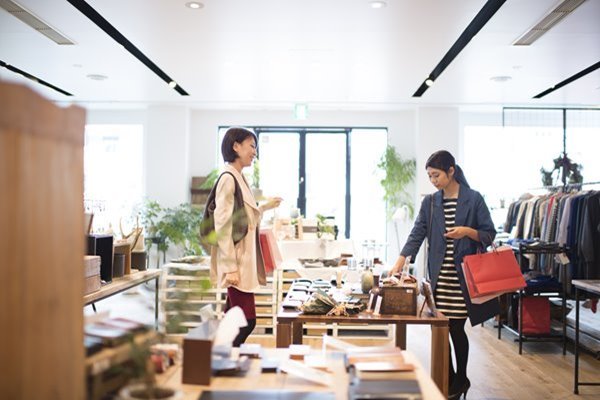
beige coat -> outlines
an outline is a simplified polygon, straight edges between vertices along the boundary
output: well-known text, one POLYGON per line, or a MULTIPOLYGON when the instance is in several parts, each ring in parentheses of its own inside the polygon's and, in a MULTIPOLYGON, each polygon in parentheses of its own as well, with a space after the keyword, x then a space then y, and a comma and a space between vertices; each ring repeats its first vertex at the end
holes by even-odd
POLYGON ((211 248, 211 278, 218 287, 226 287, 231 286, 225 283, 225 273, 239 271, 240 281, 236 288, 245 292, 255 292, 260 286, 266 284, 266 275, 258 241, 258 231, 262 215, 262 211, 257 205, 245 177, 230 165, 226 165, 223 171, 231 172, 235 177, 242 191, 248 222, 248 233, 241 241, 234 245, 231 233, 232 229, 231 217, 233 213, 235 184, 231 175, 227 174, 223 175, 218 183, 215 200, 216 204, 214 215, 215 230, 218 238, 217 245, 211 248))

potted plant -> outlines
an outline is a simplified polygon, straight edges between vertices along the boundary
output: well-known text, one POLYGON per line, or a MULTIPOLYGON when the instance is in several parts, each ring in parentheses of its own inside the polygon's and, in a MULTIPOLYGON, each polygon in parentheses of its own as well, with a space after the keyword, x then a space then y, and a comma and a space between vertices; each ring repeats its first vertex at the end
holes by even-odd
POLYGON ((148 340, 138 343, 132 339, 130 346, 130 361, 124 365, 124 371, 129 377, 129 383, 120 389, 118 398, 122 400, 157 399, 168 400, 177 400, 183 398, 183 392, 156 383, 155 365, 152 360, 152 354, 151 349, 152 341, 148 340))
POLYGON ((180 248, 183 256, 198 255, 202 255, 203 251, 199 241, 199 234, 200 224, 202 217, 202 211, 188 203, 184 203, 174 208, 164 208, 157 202, 149 199, 142 208, 141 213, 142 224, 144 225, 146 233, 146 240, 157 245, 159 251, 165 253, 170 246, 174 245, 180 248))
POLYGON ((256 200, 258 201, 263 199, 263 193, 260 187, 260 166, 259 159, 255 158, 253 162, 252 171, 251 175, 249 175, 249 179, 253 194, 256 200))
POLYGON ((552 186, 559 183, 562 184, 577 184, 583 182, 583 177, 580 172, 583 168, 581 164, 575 163, 565 153, 553 160, 554 168, 548 172, 543 166, 540 170, 542 177, 542 182, 544 186, 552 186), (556 174, 556 181, 552 178, 556 174))
POLYGON ((219 171, 216 167, 209 172, 209 173, 204 181, 199 187, 199 189, 211 190, 219 176, 219 171))
POLYGON ((385 176, 380 182, 385 192, 383 197, 386 202, 388 220, 390 219, 396 209, 404 205, 408 207, 410 217, 412 218, 414 214, 414 207, 412 199, 407 190, 408 185, 414 180, 416 172, 416 159, 403 160, 392 145, 388 145, 377 166, 379 168, 384 171, 385 176))
POLYGON ((316 214, 317 222, 317 238, 323 238, 336 239, 336 227, 327 223, 327 218, 320 214, 316 214))

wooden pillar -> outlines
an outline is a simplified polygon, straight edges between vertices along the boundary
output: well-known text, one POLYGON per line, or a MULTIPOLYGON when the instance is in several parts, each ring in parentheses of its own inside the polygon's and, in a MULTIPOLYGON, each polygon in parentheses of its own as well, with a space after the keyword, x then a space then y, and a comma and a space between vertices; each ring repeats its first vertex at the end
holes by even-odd
POLYGON ((4 399, 85 399, 83 333, 83 266, 84 240, 83 215, 83 151, 85 111, 79 107, 60 108, 24 86, 0 82, 0 357, 3 367, 0 376, 0 392, 4 399))

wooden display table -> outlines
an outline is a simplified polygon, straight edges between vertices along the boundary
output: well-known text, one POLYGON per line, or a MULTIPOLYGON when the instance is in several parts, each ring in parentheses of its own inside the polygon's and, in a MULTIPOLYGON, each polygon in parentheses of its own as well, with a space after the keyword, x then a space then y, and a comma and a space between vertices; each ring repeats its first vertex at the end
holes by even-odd
POLYGON ((84 305, 88 305, 107 298, 154 279, 156 283, 155 284, 155 326, 158 330, 158 313, 159 279, 161 274, 161 270, 148 270, 144 271, 140 271, 118 278, 114 278, 111 283, 104 285, 100 290, 84 296, 84 305))
MULTIPOLYGON (((330 352, 327 359, 329 372, 333 375, 334 386, 325 386, 316 384, 298 377, 282 373, 261 373, 260 360, 253 360, 249 371, 243 376, 224 376, 212 377, 210 386, 190 385, 181 383, 181 364, 171 368, 164 374, 157 376, 159 383, 174 388, 182 390, 185 400, 197 400, 203 390, 220 391, 247 391, 264 390, 289 391, 315 393, 321 392, 326 393, 332 393, 336 399, 348 399, 349 376, 346 371, 342 357, 330 357, 330 352)), ((415 365, 415 374, 421 388, 423 400, 441 400, 445 398, 420 364, 417 358, 409 352, 404 352, 405 362, 415 365)), ((288 349, 264 349, 265 356, 271 358, 287 359, 288 355, 288 349)))
POLYGON ((600 295, 600 280, 572 280, 572 284, 575 288, 576 308, 575 333, 575 354, 574 377, 574 394, 579 394, 579 386, 600 386, 600 382, 579 382, 579 321, 580 293, 583 291, 595 295, 600 295))
POLYGON ((302 344, 303 324, 308 322, 365 324, 370 325, 392 324, 396 325, 395 340, 396 346, 406 350, 406 325, 410 324, 425 325, 431 325, 431 377, 441 391, 447 396, 449 380, 449 320, 445 317, 436 317, 424 316, 420 317, 409 315, 375 315, 367 313, 362 313, 346 317, 342 316, 306 315, 292 311, 287 311, 281 308, 277 316, 277 347, 287 347, 291 344, 302 344))

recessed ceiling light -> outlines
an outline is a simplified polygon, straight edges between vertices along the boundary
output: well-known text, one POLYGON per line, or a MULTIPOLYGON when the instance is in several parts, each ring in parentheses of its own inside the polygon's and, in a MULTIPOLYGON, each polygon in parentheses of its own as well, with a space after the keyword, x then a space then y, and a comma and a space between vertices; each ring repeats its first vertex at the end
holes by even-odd
POLYGON ((512 77, 510 76, 494 76, 489 79, 491 80, 498 83, 503 83, 508 81, 512 79, 512 77))
POLYGON ((203 3, 195 2, 187 2, 186 5, 188 8, 195 9, 200 9, 204 7, 204 5, 203 3))
POLYGON ((374 0, 369 2, 371 8, 378 9, 386 7, 387 5, 386 1, 380 0, 374 0))
POLYGON ((171 88, 175 88, 177 85, 178 84, 174 81, 170 81, 172 82, 169 82, 168 86, 171 88))
POLYGON ((101 81, 106 80, 108 77, 106 75, 98 74, 89 74, 85 76, 92 80, 101 81))
POLYGON ((430 78, 429 78, 425 80, 425 84, 429 87, 431 87, 433 85, 434 81, 430 78))

